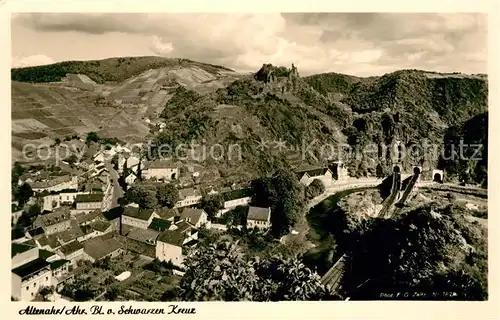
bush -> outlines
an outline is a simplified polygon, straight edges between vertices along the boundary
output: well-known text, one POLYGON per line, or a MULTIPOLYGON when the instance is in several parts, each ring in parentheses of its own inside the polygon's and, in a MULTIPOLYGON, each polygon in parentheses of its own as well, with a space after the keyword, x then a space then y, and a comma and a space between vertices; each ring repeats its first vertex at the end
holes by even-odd
POLYGON ((306 195, 308 199, 312 199, 316 197, 325 192, 325 188, 326 189, 324 184, 321 180, 317 179, 314 179, 311 184, 306 187, 306 195))

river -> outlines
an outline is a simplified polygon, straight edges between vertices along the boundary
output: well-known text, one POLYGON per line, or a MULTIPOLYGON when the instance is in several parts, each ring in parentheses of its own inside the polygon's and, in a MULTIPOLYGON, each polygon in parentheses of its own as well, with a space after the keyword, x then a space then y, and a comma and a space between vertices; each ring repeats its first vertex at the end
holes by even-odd
POLYGON ((310 227, 307 235, 309 240, 317 246, 308 251, 304 256, 304 263, 310 268, 317 271, 320 275, 324 274, 343 253, 343 251, 337 250, 337 240, 333 233, 342 232, 342 225, 340 220, 341 216, 333 214, 339 200, 353 193, 379 189, 376 187, 363 187, 344 190, 336 193, 327 198, 315 206, 311 208, 306 217, 310 227))

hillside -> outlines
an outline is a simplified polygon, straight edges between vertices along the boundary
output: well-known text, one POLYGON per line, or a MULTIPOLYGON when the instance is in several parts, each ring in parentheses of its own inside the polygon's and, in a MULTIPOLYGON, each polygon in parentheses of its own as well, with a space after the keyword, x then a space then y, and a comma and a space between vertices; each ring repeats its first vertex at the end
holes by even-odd
MULTIPOLYGON (((327 143, 334 147, 346 143, 353 148, 373 143, 388 145, 398 140, 407 146, 421 145, 424 139, 441 148, 449 128, 462 126, 472 118, 488 111, 488 88, 486 75, 443 74, 414 70, 403 70, 377 77, 362 78, 332 73, 301 77, 297 68, 276 67, 265 63, 255 74, 241 74, 225 68, 181 59, 167 59, 156 57, 138 57, 134 58, 115 58, 98 61, 64 62, 53 65, 12 70, 12 86, 13 148, 19 150, 23 143, 98 130, 101 136, 117 137, 125 141, 152 139, 157 145, 165 143, 175 146, 195 140, 226 146, 238 144, 242 151, 242 161, 206 160, 206 164, 219 170, 221 177, 246 178, 271 171, 274 166, 324 163, 326 159, 320 155, 321 146, 327 143), (83 90, 65 80, 66 73, 83 74, 96 82, 92 90, 83 90), (165 128, 160 131, 149 123, 165 122, 165 128), (304 144, 315 144, 310 153, 304 150, 304 144), (258 145, 263 142, 271 142, 264 148, 258 145)), ((380 166, 384 172, 391 169, 388 155, 373 155, 345 158, 352 175, 374 175, 380 166)), ((403 159, 405 170, 411 170, 411 165, 424 164, 424 170, 457 165, 420 155, 410 159, 403 159)), ((487 133, 487 121, 479 123, 487 133)), ((470 178, 478 183, 478 174, 470 178)), ((339 155, 336 149, 332 157, 339 155)))
POLYGON ((228 71, 233 71, 221 66, 216 66, 197 62, 186 59, 172 59, 152 56, 150 57, 132 57, 110 58, 102 60, 82 61, 68 61, 47 65, 33 67, 19 68, 15 68, 11 70, 11 79, 14 81, 38 83, 49 82, 59 82, 68 74, 84 74, 88 76, 96 82, 101 84, 107 82, 120 82, 130 78, 150 69, 155 69, 167 67, 180 66, 186 67, 195 66, 203 69, 208 72, 213 73, 221 70, 228 71))

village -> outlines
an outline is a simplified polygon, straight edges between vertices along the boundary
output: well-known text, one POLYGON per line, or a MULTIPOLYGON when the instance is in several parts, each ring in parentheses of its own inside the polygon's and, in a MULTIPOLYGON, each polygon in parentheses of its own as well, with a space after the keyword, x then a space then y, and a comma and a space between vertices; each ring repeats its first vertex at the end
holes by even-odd
MULTIPOLYGON (((209 232, 223 235, 235 230, 245 233, 252 232, 266 241, 280 242, 270 236, 272 209, 253 202, 251 180, 225 185, 214 179, 214 174, 198 164, 189 165, 171 160, 144 161, 138 153, 118 144, 107 150, 92 149, 80 162, 69 163, 64 161, 58 166, 33 166, 22 168, 16 186, 26 197, 24 203, 12 202, 12 299, 26 301, 53 301, 62 299, 71 301, 128 299, 157 301, 176 285, 185 272, 183 262, 188 254, 195 251, 203 235, 209 232), (168 190, 153 196, 154 204, 142 203, 149 197, 143 193, 134 198, 133 191, 139 181, 152 190, 168 190)), ((347 170, 340 161, 324 167, 310 167, 293 172, 304 186, 321 185, 313 197, 322 193, 326 188, 349 180, 347 170)))

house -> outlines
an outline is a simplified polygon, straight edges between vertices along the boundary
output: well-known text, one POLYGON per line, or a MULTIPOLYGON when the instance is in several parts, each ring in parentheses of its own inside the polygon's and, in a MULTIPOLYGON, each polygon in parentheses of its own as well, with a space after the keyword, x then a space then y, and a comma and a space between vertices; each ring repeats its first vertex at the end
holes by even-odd
POLYGON ((271 215, 271 208, 264 208, 260 207, 250 206, 248 211, 247 220, 247 228, 251 228, 268 229, 271 225, 270 219, 271 215))
POLYGON ((74 219, 77 225, 81 226, 90 224, 93 222, 100 220, 104 220, 104 217, 101 210, 95 210, 87 214, 86 212, 80 213, 74 216, 74 219))
POLYGON ((69 209, 65 207, 57 208, 54 212, 42 215, 37 216, 33 223, 33 227, 35 228, 39 227, 43 228, 44 232, 48 235, 63 231, 69 229, 71 225, 69 209))
POLYGON ((11 246, 11 295, 16 299, 24 301, 30 301, 34 299, 38 292, 43 287, 50 286, 52 281, 49 263, 40 256, 40 250, 38 247, 25 244, 12 243, 11 246))
POLYGON ((131 172, 131 173, 128 174, 125 178, 125 182, 128 186, 129 185, 133 183, 137 180, 137 178, 136 174, 131 172))
POLYGON ((127 206, 122 214, 121 220, 122 224, 134 227, 143 229, 147 229, 150 224, 154 218, 161 218, 153 209, 142 209, 134 207, 129 207, 127 206))
POLYGON ((185 208, 180 215, 180 218, 194 226, 195 228, 199 228, 204 225, 208 228, 210 228, 210 223, 208 220, 208 216, 206 212, 204 210, 200 209, 190 208, 185 208))
POLYGON ((193 188, 185 188, 179 190, 179 198, 180 200, 175 204, 174 208, 179 208, 196 205, 197 204, 201 202, 202 196, 199 192, 199 191, 193 188))
POLYGON ((22 265, 39 257, 39 248, 35 246, 32 246, 24 244, 12 243, 11 246, 11 261, 12 269, 22 265))
POLYGON ((48 262, 52 262, 60 259, 61 257, 57 254, 54 252, 42 249, 39 249, 38 253, 39 251, 38 257, 47 261, 48 262))
POLYGON ((324 183, 325 185, 329 185, 333 182, 332 178, 333 176, 332 171, 327 167, 313 167, 308 169, 297 171, 297 175, 300 181, 303 185, 307 186, 312 183, 313 180, 318 179, 324 183))
POLYGON ((223 208, 217 212, 217 216, 219 217, 223 214, 239 206, 247 206, 251 201, 251 189, 240 189, 238 190, 234 190, 227 192, 221 194, 224 201, 223 208))
POLYGON ((103 204, 104 194, 100 193, 92 193, 88 194, 81 194, 77 196, 75 200, 76 204, 76 210, 72 210, 72 214, 75 214, 83 212, 91 212, 98 209, 100 210, 103 204))
POLYGON ((131 156, 127 158, 121 156, 119 157, 118 166, 118 171, 119 173, 123 173, 124 169, 126 168, 132 172, 137 173, 139 166, 141 162, 139 158, 134 156, 131 156))
POLYGON ((70 243, 74 241, 79 241, 79 242, 83 241, 87 239, 87 233, 82 229, 86 226, 81 227, 77 225, 73 225, 72 227, 67 230, 54 234, 56 235, 59 242, 63 246, 70 243))
POLYGON ((85 259, 84 252, 84 248, 82 244, 76 240, 75 240, 65 245, 64 245, 57 250, 57 252, 63 259, 71 261, 70 262, 70 266, 75 267, 76 266, 78 261, 85 259))
POLYGON ((178 179, 179 175, 179 168, 174 162, 166 160, 158 160, 148 163, 147 162, 142 170, 142 178, 146 180, 154 178, 159 180, 168 181, 178 179))
POLYGON ((148 227, 148 229, 154 230, 160 232, 167 230, 168 230, 173 223, 173 218, 172 216, 172 220, 168 220, 160 218, 153 218, 151 223, 148 227))
POLYGON ((51 192, 52 191, 56 191, 54 192, 61 191, 67 189, 73 189, 78 190, 78 177, 74 176, 66 175, 64 176, 50 177, 52 178, 40 181, 34 181, 29 183, 33 191, 37 193, 45 191, 51 192))
POLYGON ((186 255, 186 249, 194 247, 196 245, 198 237, 198 231, 194 230, 194 227, 184 221, 180 221, 180 222, 172 226, 170 230, 163 231, 158 237, 156 243, 156 258, 162 261, 170 261, 175 265, 179 267, 183 267, 184 259, 186 255))
POLYGON ((337 181, 341 181, 346 180, 349 178, 348 170, 344 163, 341 161, 332 161, 334 162, 330 162, 328 166, 330 170, 332 173, 332 178, 337 181))
POLYGON ((155 245, 156 244, 156 240, 160 232, 150 229, 146 229, 134 228, 127 234, 127 238, 135 241, 151 245, 155 245))
POLYGON ((11 274, 11 294, 13 298, 23 301, 30 301, 34 299, 41 288, 52 286, 52 273, 49 262, 39 258, 36 258, 28 262, 12 269, 11 274))
POLYGON ((57 236, 54 234, 52 235, 44 235, 40 237, 35 239, 35 241, 37 245, 40 249, 48 250, 53 252, 57 250, 61 245, 59 241, 57 236))
POLYGON ((69 260, 61 259, 50 262, 50 267, 52 274, 52 285, 58 290, 62 289, 63 285, 74 277, 74 275, 70 273, 71 264, 69 260))
POLYGON ((102 237, 97 237, 84 242, 84 248, 85 258, 93 262, 103 259, 107 257, 115 257, 122 253, 123 251, 121 244, 115 238, 105 239, 102 237))
POLYGON ((103 235, 112 231, 112 224, 107 221, 98 221, 100 220, 93 222, 90 225, 90 227, 93 231, 95 235, 93 236, 95 237, 103 235))
POLYGON ((63 205, 72 205, 79 194, 87 194, 90 192, 81 192, 74 190, 75 191, 65 190, 63 191, 43 196, 43 201, 42 210, 51 211, 63 205))

